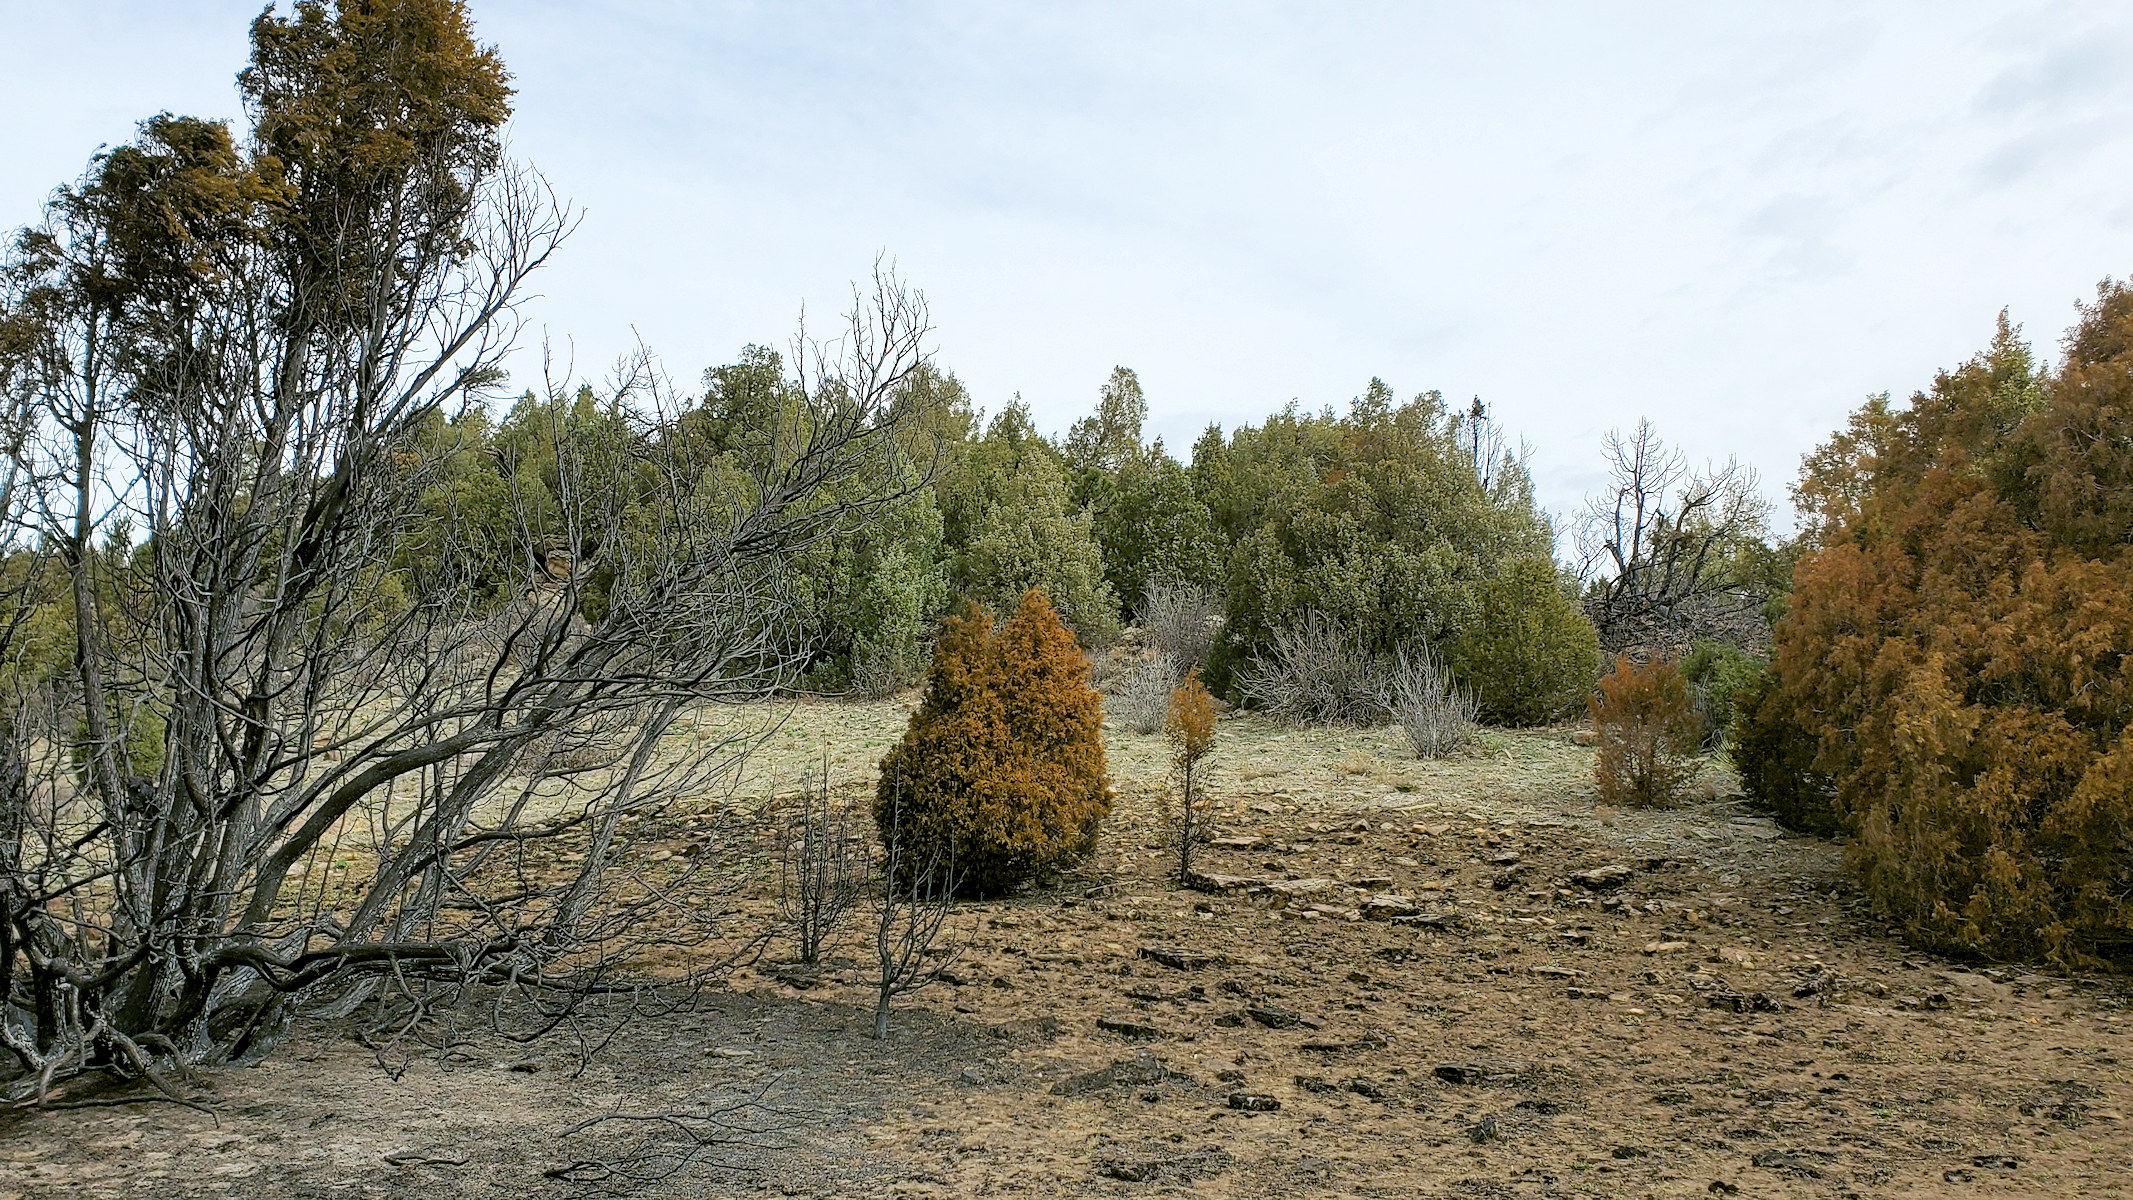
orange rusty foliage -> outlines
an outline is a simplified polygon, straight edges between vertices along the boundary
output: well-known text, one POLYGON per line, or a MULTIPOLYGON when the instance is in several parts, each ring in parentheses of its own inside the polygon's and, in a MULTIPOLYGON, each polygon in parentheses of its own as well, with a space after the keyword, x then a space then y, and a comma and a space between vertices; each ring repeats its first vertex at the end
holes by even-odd
POLYGON ((885 837, 893 827, 905 850, 905 862, 941 864, 958 876, 964 891, 987 896, 1083 857, 1093 850, 1100 821, 1109 813, 1113 797, 1106 774, 1100 695, 1089 685, 1087 661, 1041 591, 1030 589, 1015 614, 995 632, 991 616, 976 604, 945 623, 928 676, 927 691, 903 738, 882 763, 873 814, 885 837))
POLYGON ((1596 694, 1587 701, 1597 740, 1595 776, 1599 798, 1606 803, 1651 807, 1672 805, 1695 772, 1704 730, 1683 675, 1672 660, 1659 660, 1640 666, 1623 654, 1600 680, 1596 694))
POLYGON ((1873 897, 1925 944, 2001 958, 2047 957, 2067 965, 2133 965, 2133 409, 2133 290, 2108 282, 2067 339, 2067 355, 2056 373, 2040 373, 2005 317, 1992 347, 1898 410, 1879 401, 1854 420, 1850 434, 1812 458, 1800 492, 1816 502, 1821 548, 1801 559, 1789 612, 1776 629, 1772 680, 1758 715, 1812 738, 1811 771, 1824 777, 1834 820, 1854 833, 1849 856, 1873 897))

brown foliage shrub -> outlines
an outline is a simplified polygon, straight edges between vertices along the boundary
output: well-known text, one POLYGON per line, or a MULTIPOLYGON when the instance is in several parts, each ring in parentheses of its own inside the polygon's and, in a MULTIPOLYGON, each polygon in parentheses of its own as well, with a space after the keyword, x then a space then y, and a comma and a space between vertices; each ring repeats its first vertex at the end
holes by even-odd
POLYGON ((926 693, 903 738, 883 760, 874 811, 885 838, 893 826, 907 862, 951 862, 965 892, 990 895, 1089 854, 1113 798, 1106 775, 1100 696, 1089 686, 1087 660, 1042 593, 1031 588, 1015 614, 995 632, 990 615, 976 605, 946 623, 930 669, 926 693))
POLYGON ((1178 856, 1180 882, 1192 883, 1192 860, 1197 844, 1208 836, 1203 791, 1198 778, 1200 763, 1213 748, 1216 714, 1215 701, 1200 679, 1198 668, 1193 668, 1171 694, 1164 726, 1178 791, 1174 809, 1165 799, 1163 815, 1178 856))
POLYGON ((1672 804, 1697 769, 1697 756, 1702 739, 1702 725, 1683 675, 1672 661, 1662 660, 1641 666, 1619 656, 1611 672, 1602 678, 1588 705, 1598 741, 1595 775, 1601 801, 1608 803, 1660 808, 1672 804))
POLYGON ((2067 356, 2056 374, 2040 373, 2005 317, 1992 347, 1898 409, 1878 400, 1855 416, 1850 430, 1809 459, 1798 494, 1817 510, 1821 546, 1799 563, 1790 610, 1775 632, 1774 681, 1761 709, 1773 720, 1812 736, 1812 759, 1791 773, 1826 777, 1835 817, 1855 833, 1849 856, 1873 897, 1927 944, 2006 959, 2044 955, 2066 964, 2133 964, 2133 408, 2133 290, 2107 283, 2067 340, 2067 356))

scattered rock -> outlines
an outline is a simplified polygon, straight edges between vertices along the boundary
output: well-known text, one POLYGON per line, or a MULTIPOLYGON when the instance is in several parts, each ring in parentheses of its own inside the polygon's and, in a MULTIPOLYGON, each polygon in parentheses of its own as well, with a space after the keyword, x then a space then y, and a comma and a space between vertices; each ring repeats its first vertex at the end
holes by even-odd
POLYGON ((1173 948, 1149 946, 1141 948, 1138 953, 1141 958, 1151 960, 1174 969, 1193 970, 1211 966, 1223 965, 1227 960, 1215 954, 1173 948))
POLYGON ((1327 1081, 1323 1077, 1298 1075, 1294 1077, 1295 1086, 1309 1092, 1321 1094, 1337 1092, 1341 1089, 1337 1084, 1327 1081))
POLYGON ((1246 1015, 1263 1026, 1273 1029, 1283 1029, 1296 1027, 1304 1023, 1304 1019, 1300 1013, 1275 1005, 1250 1005, 1244 1010, 1246 1015))
POLYGON ((1389 876, 1363 876, 1350 881, 1350 886, 1371 891, 1375 891, 1391 887, 1395 881, 1389 876))
POLYGON ((1487 1075, 1486 1069, 1477 1063, 1439 1065, 1431 1072, 1436 1078, 1455 1085, 1470 1085, 1482 1083, 1487 1075))
POLYGON ((1543 965, 1529 968, 1531 974, 1546 977, 1564 979, 1574 979, 1579 977, 1580 972, 1573 969, 1549 965, 1543 965))
POLYGON ((1381 921, 1416 915, 1418 911, 1417 903, 1411 897, 1386 893, 1373 896, 1363 904, 1362 915, 1368 919, 1381 921))
POLYGON ((1824 1176, 1818 1164, 1833 1161, 1834 1156, 1823 1152, 1802 1150, 1780 1151, 1775 1150, 1758 1153, 1751 1157, 1751 1165, 1796 1178, 1818 1179, 1824 1176))
POLYGON ((1133 1146, 1112 1146, 1099 1151, 1092 1163, 1099 1176, 1130 1182, 1166 1182, 1185 1183, 1212 1178, 1228 1170, 1234 1161, 1227 1152, 1213 1145, 1187 1151, 1170 1143, 1152 1140, 1133 1146))
POLYGON ((1620 864, 1610 864, 1573 873, 1569 878, 1573 883, 1590 890, 1597 891, 1612 890, 1626 884, 1633 874, 1630 868, 1620 864))
POLYGON ((1325 891, 1335 886, 1334 880, 1323 878, 1294 880, 1272 880, 1253 888, 1249 894, 1257 907, 1280 909, 1303 897, 1325 891))
POLYGON ((1231 1092, 1227 1098, 1228 1107, 1234 1110, 1254 1112, 1271 1112, 1280 1110, 1281 1102, 1274 1096, 1259 1093, 1231 1092))
POLYGON ((1484 1117, 1468 1131, 1469 1138, 1478 1145, 1498 1140, 1498 1127, 1495 1115, 1489 1115, 1484 1117))
POLYGON ((1095 1023, 1098 1029, 1118 1034, 1129 1039, 1158 1039, 1172 1036, 1168 1031, 1146 1022, 1131 1014, 1108 1014, 1097 1018, 1095 1023))
POLYGON ((1715 960, 1729 963, 1744 969, 1754 969, 1756 962, 1754 955, 1746 949, 1738 946, 1724 946, 1716 952, 1715 960))
POLYGON ((1355 1077, 1346 1081, 1345 1086, 1348 1091, 1372 1100, 1384 1099, 1386 1093, 1384 1087, 1377 1082, 1365 1077, 1355 1077))
POLYGON ((1117 1087, 1140 1087, 1170 1083, 1177 1083, 1190 1086, 1195 1082, 1189 1075, 1167 1069, 1149 1051, 1141 1050, 1131 1059, 1117 1061, 1105 1068, 1072 1077, 1053 1086, 1050 1090, 1053 1095, 1074 1096, 1117 1087))
POLYGON ((2023 1161, 2020 1157, 2006 1154, 1984 1154, 1971 1157, 1971 1166, 1990 1169, 2011 1170, 2019 1168, 2023 1161))
POLYGON ((1491 865, 1502 867, 1514 866, 1520 862, 1520 855, 1515 852, 1505 851, 1492 856, 1487 860, 1491 865))
POLYGON ((1552 1100, 1529 1098, 1518 1102, 1514 1107, 1518 1109, 1530 1111, 1541 1116, 1554 1116, 1566 1111, 1566 1105, 1552 1100))
POLYGON ((1691 949, 1691 943, 1684 941, 1659 941, 1655 940, 1644 944, 1643 953, 1647 955, 1669 954, 1682 952, 1691 949))
POLYGON ((1783 1011, 1783 1006, 1764 993, 1747 994, 1728 988, 1718 988, 1706 994, 1707 1007, 1740 1013, 1771 1013, 1783 1011))

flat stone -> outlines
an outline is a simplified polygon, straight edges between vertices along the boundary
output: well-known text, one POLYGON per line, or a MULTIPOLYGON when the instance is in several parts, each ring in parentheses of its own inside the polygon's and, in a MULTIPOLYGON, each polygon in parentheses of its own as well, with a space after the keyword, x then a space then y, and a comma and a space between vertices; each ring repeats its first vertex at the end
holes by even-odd
POLYGON ((1355 878, 1350 881, 1350 886, 1367 890, 1374 891, 1391 887, 1394 882, 1392 876, 1375 875, 1355 878))
POLYGON ((1129 1182, 1164 1182, 1188 1184, 1196 1180, 1212 1178, 1228 1170, 1234 1161, 1228 1152, 1211 1145, 1188 1152, 1166 1142, 1151 1141, 1135 1146, 1110 1146, 1093 1157, 1093 1166, 1099 1176, 1129 1182))
POLYGON ((1691 949, 1691 943, 1684 941, 1653 941, 1645 944, 1643 948, 1643 953, 1648 955, 1669 954, 1685 951, 1691 949))
POLYGON ((1610 864, 1573 873, 1570 877, 1572 882, 1589 890, 1600 891, 1617 888, 1628 882, 1633 873, 1629 867, 1621 864, 1610 864))
POLYGON ((1326 891, 1336 886, 1335 880, 1324 878, 1312 878, 1295 880, 1271 880, 1253 889, 1251 894, 1254 901, 1259 907, 1282 908, 1303 897, 1326 891))
POLYGON ((1194 970, 1206 967, 1223 965, 1227 960, 1214 954, 1168 947, 1147 946, 1140 949, 1137 956, 1180 970, 1194 970))
POLYGON ((1184 877, 1186 886, 1202 892, 1223 894, 1252 889, 1275 881, 1265 876, 1246 877, 1194 870, 1184 877))
POLYGON ((1172 1036, 1168 1031, 1147 1022, 1132 1014, 1107 1014, 1096 1019, 1096 1025, 1098 1029, 1118 1034, 1131 1039, 1158 1039, 1172 1036))
POLYGON ((1486 1069, 1479 1064, 1464 1063, 1441 1065, 1433 1069, 1432 1074, 1438 1079, 1457 1085, 1470 1085, 1482 1083, 1487 1075, 1486 1069))
POLYGON ((1228 1107, 1234 1110, 1257 1112, 1271 1112, 1280 1110, 1281 1102, 1275 1097, 1264 1094, 1241 1092, 1231 1092, 1227 1098, 1228 1107))
POLYGON ((1149 1051, 1141 1050, 1132 1059, 1117 1061, 1104 1068, 1075 1076, 1054 1085, 1050 1090, 1052 1095, 1073 1096, 1116 1087, 1141 1087, 1175 1082, 1191 1086, 1194 1082, 1190 1076, 1167 1069, 1149 1051))
POLYGON ((1548 966, 1544 965, 1530 968, 1530 973, 1539 976, 1562 979, 1574 979, 1580 977, 1580 972, 1576 970, 1557 966, 1548 966))
POLYGON ((1300 1013, 1275 1005, 1257 1005, 1248 1007, 1244 1010, 1247 1016, 1262 1025, 1272 1029, 1283 1029, 1296 1027, 1304 1023, 1304 1018, 1300 1013))
POLYGON ((1415 900, 1411 897, 1392 894, 1377 894, 1366 901, 1362 910, 1364 917, 1373 920, 1390 920, 1394 918, 1415 915, 1418 910, 1415 900))

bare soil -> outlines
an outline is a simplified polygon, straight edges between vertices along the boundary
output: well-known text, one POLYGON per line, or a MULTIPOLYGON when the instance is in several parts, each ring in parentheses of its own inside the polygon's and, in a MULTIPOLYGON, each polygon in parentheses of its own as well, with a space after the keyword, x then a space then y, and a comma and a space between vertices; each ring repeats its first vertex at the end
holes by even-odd
MULTIPOLYGON (((856 1196, 2120 1196, 2133 1194, 2133 1014, 2123 982, 1935 958, 1896 940, 1841 874, 1841 845, 1790 836, 1745 808, 1716 773, 1692 805, 1654 813, 1596 809, 1588 755, 1566 730, 1490 734, 1470 759, 1416 763, 1391 731, 1298 731, 1239 716, 1222 722, 1209 774, 1224 842, 1204 854, 1206 872, 1291 885, 1285 897, 1252 885, 1206 894, 1172 884, 1153 806, 1163 775, 1160 739, 1112 735, 1121 800, 1098 855, 1080 872, 1008 899, 968 905, 956 918, 954 980, 900 1001, 891 1039, 874 1042, 861 944, 812 982, 764 961, 684 1012, 631 1024, 582 1070, 566 1037, 526 1046, 467 1032, 443 1051, 382 1063, 339 1023, 305 1025, 265 1063, 190 1081, 208 1113, 160 1103, 0 1116, 0 1200, 76 1196, 563 1197, 599 1189, 543 1174, 628 1148, 639 1124, 576 1125, 602 1114, 700 1113, 756 1097, 747 1133, 634 1194, 856 1196), (1621 883, 1573 876, 1608 865, 1628 869, 1621 883)), ((908 703, 801 705, 751 766, 737 803, 759 803, 829 756, 832 781, 856 792, 901 728, 908 703)), ((686 850, 681 826, 640 833, 639 852, 686 850)), ((741 919, 770 913, 767 891, 741 919)))

